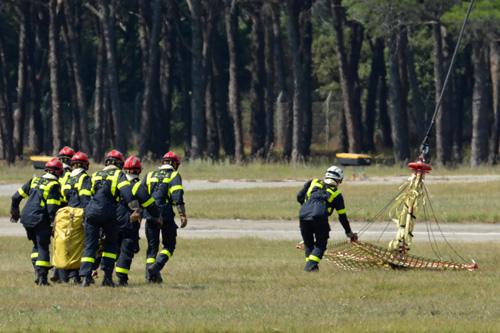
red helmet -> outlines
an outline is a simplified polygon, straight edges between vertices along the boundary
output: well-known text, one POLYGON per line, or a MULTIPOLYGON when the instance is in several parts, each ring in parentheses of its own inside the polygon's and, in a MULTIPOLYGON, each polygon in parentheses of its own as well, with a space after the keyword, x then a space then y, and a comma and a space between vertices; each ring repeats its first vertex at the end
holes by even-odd
POLYGON ((181 163, 179 156, 175 152, 171 151, 170 151, 163 156, 162 164, 169 164, 173 166, 177 170, 178 167, 181 163))
POLYGON ((120 168, 122 168, 124 164, 124 159, 123 154, 119 151, 115 149, 108 153, 107 158, 106 156, 105 163, 106 165, 110 165, 112 164, 117 166, 120 168))
POLYGON ((52 159, 46 163, 45 168, 44 170, 48 173, 52 173, 58 176, 63 172, 63 165, 61 161, 57 158, 54 158, 52 159))
POLYGON ((87 170, 88 170, 89 165, 89 161, 88 156, 84 153, 79 151, 72 157, 71 162, 71 166, 74 168, 78 167, 82 167, 87 170))
POLYGON ((64 163, 68 163, 74 155, 75 153, 74 149, 68 146, 65 146, 64 148, 60 150, 59 155, 59 160, 64 163))
POLYGON ((124 166, 124 172, 132 174, 141 174, 139 173, 143 170, 142 164, 139 158, 135 156, 131 156, 125 161, 124 166))

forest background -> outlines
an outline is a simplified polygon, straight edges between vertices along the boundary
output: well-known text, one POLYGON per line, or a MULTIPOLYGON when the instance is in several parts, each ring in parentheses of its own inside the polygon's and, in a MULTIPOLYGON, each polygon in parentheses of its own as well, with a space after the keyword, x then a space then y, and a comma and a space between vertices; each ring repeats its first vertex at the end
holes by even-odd
MULTIPOLYGON (((144 159, 157 159, 170 149, 182 149, 186 160, 209 159, 242 163, 249 158, 267 161, 275 160, 295 163, 309 160, 316 155, 332 155, 337 152, 388 154, 391 162, 401 163, 416 158, 423 137, 429 125, 445 80, 460 29, 470 2, 454 0, 366 0, 362 1, 346 0, 163 0, 141 1, 103 0, 5 0, 0 3, 0 156, 10 164, 31 154, 56 154, 64 144, 83 151, 100 163, 108 149, 132 150, 144 159)), ((431 152, 437 165, 452 166, 468 162, 472 167, 498 163, 500 120, 500 0, 476 0, 466 30, 450 80, 444 92, 431 140, 431 152)))

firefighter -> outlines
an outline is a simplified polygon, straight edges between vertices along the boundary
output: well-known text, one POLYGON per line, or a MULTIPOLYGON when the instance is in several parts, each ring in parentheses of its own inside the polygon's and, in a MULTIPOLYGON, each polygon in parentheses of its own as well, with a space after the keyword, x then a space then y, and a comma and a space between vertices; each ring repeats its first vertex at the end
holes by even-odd
POLYGON ((61 204, 60 184, 58 180, 63 171, 63 165, 59 159, 55 158, 45 164, 45 173, 40 177, 35 177, 23 185, 12 197, 12 201, 10 210, 11 218, 11 222, 16 222, 20 219, 27 233, 28 240, 32 241, 34 245, 32 251, 31 257, 32 263, 35 269, 35 283, 41 286, 46 286, 50 285, 47 278, 48 272, 51 266, 50 261, 50 254, 49 247, 52 230, 51 225, 61 204), (20 215, 19 204, 24 198, 28 198, 27 202, 20 215))
POLYGON ((339 217, 339 220, 345 230, 346 236, 352 240, 357 240, 357 234, 352 232, 346 213, 343 197, 338 188, 344 177, 342 169, 336 166, 331 166, 326 172, 324 180, 312 179, 305 183, 304 187, 297 193, 297 200, 301 205, 299 216, 300 222, 300 229, 304 244, 305 250, 306 263, 304 271, 316 271, 319 269, 318 265, 321 260, 326 249, 329 236, 330 228, 328 218, 336 208, 339 217))
POLYGON ((58 156, 63 165, 63 172, 59 180, 61 187, 65 184, 67 179, 72 171, 71 162, 72 157, 75 155, 75 150, 68 146, 65 146, 65 147, 61 149, 58 156))
POLYGON ((122 169, 124 162, 123 154, 117 150, 112 150, 107 156, 105 160, 105 168, 101 171, 95 172, 91 178, 91 192, 92 196, 89 202, 84 209, 85 215, 85 244, 79 273, 82 278, 82 287, 87 287, 93 282, 92 273, 92 269, 96 259, 96 251, 98 250, 101 227, 106 240, 102 255, 101 268, 104 272, 104 277, 102 283, 103 286, 115 286, 112 277, 116 259, 117 259, 118 235, 118 225, 116 217, 117 204, 121 198, 129 205, 133 200, 130 183, 121 169, 122 169))
POLYGON ((180 216, 181 224, 181 228, 185 227, 188 221, 186 215, 183 197, 183 189, 181 177, 177 170, 181 162, 178 155, 174 152, 170 151, 163 156, 162 164, 157 171, 150 172, 142 182, 147 188, 149 193, 154 199, 160 211, 161 217, 161 224, 156 223, 153 217, 145 211, 146 224, 145 229, 148 244, 146 266, 146 283, 152 282, 161 283, 162 279, 160 271, 171 257, 175 249, 176 244, 177 230, 178 227, 174 220, 175 214, 172 207, 175 206, 180 216), (163 249, 159 252, 160 232, 162 236, 163 249))
POLYGON ((117 286, 127 286, 130 269, 134 254, 139 252, 139 231, 143 210, 146 209, 150 216, 156 219, 156 223, 161 223, 159 216, 159 212, 154 200, 150 195, 145 186, 139 181, 139 176, 143 168, 140 159, 135 156, 131 156, 125 162, 123 169, 129 182, 131 183, 132 189, 132 193, 137 201, 134 203, 138 206, 133 210, 121 199, 117 209, 117 218, 119 226, 119 238, 118 236, 119 252, 118 259, 116 265, 117 286))
MULTIPOLYGON (((68 207, 77 208, 84 208, 90 200, 92 183, 90 178, 87 173, 89 166, 89 161, 88 156, 84 153, 79 151, 73 155, 70 162, 72 169, 71 173, 69 173, 65 183, 62 186, 61 190, 63 199, 67 204, 68 207)), ((58 269, 59 274, 63 282, 68 282, 70 279, 74 285, 80 282, 79 270, 68 270, 58 269)))

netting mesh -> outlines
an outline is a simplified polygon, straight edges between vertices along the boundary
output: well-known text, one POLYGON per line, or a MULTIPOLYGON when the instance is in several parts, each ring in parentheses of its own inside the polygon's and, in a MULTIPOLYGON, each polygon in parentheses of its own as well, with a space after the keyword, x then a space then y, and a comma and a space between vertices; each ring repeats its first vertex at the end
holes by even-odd
POLYGON ((358 241, 346 241, 329 244, 324 254, 323 259, 334 263, 341 268, 352 270, 362 270, 372 268, 407 269, 449 270, 466 270, 471 271, 477 269, 477 264, 459 263, 453 262, 402 253, 369 243, 358 241))

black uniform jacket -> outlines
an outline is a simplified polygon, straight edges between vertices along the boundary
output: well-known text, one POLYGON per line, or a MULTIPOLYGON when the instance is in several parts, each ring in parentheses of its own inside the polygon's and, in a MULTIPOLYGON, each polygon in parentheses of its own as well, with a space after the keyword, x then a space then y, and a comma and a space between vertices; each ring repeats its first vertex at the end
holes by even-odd
POLYGON ((84 171, 74 176, 68 175, 64 184, 63 184, 61 189, 64 202, 70 207, 77 208, 83 208, 87 205, 90 200, 92 192, 91 191, 92 184, 90 176, 84 171))
MULTIPOLYGON (((132 188, 132 193, 135 199, 137 199, 140 205, 147 211, 149 215, 155 218, 159 217, 160 214, 153 198, 151 197, 146 188, 139 180, 139 178, 136 178, 130 181, 132 188)), ((117 209, 117 217, 120 230, 122 232, 130 231, 135 229, 139 230, 140 224, 138 223, 130 221, 130 217, 133 212, 133 210, 129 208, 128 204, 121 199, 117 209)))
POLYGON ((34 227, 40 223, 45 222, 50 222, 54 220, 55 215, 61 204, 61 198, 60 185, 58 181, 47 174, 41 177, 35 177, 23 185, 12 197, 12 207, 18 208, 21 200, 28 197, 28 200, 22 211, 21 218, 21 223, 26 227, 34 227))
MULTIPOLYGON (((147 188, 149 194, 153 197, 161 215, 163 221, 173 221, 175 214, 173 210, 173 205, 184 204, 183 197, 183 189, 181 176, 178 172, 172 169, 162 169, 148 173, 146 177, 142 180, 142 184, 147 188)), ((145 219, 152 219, 151 215, 145 212, 145 219)))
POLYGON ((123 172, 119 169, 111 169, 95 172, 91 177, 91 192, 92 196, 89 202, 84 209, 86 218, 103 220, 112 219, 116 219, 116 211, 118 203, 121 197, 127 204, 134 200, 130 183, 123 172))

